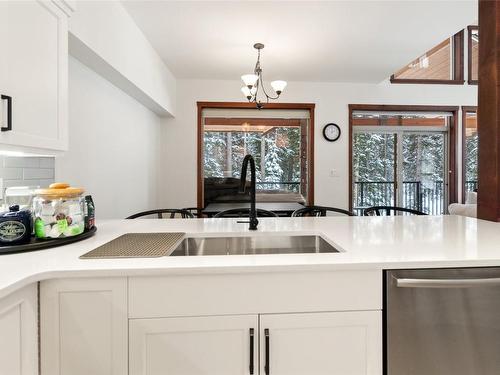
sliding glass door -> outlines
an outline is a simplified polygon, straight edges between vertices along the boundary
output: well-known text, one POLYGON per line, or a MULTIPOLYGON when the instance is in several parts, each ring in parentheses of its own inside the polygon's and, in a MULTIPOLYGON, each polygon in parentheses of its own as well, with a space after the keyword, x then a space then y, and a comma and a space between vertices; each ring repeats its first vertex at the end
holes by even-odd
POLYGON ((397 171, 396 168, 396 159, 397 137, 395 133, 391 133, 360 131, 353 134, 353 173, 354 177, 353 182, 353 208, 362 214, 362 209, 367 207, 384 205, 387 206, 392 206, 396 204, 396 196, 395 192, 397 171))
POLYGON ((446 133, 444 132, 425 133, 421 132, 403 132, 401 136, 401 151, 402 157, 399 163, 401 171, 399 178, 401 189, 399 189, 398 206, 409 208, 432 214, 444 214, 447 201, 445 186, 447 183, 447 177, 445 171, 447 150, 446 133))
POLYGON ((373 112, 354 113, 352 119, 352 208, 358 214, 362 214, 365 208, 373 206, 395 206, 413 209, 436 215, 445 214, 449 200, 449 142, 450 115, 446 113, 433 113, 425 114, 373 112))

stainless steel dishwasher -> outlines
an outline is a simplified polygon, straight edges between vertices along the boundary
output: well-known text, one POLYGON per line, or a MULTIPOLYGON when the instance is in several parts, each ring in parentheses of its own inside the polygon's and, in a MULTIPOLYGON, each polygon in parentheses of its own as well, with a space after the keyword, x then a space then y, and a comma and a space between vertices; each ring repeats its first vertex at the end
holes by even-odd
POLYGON ((384 312, 385 334, 385 374, 390 375, 500 375, 500 268, 427 269, 385 271, 385 293, 384 312))

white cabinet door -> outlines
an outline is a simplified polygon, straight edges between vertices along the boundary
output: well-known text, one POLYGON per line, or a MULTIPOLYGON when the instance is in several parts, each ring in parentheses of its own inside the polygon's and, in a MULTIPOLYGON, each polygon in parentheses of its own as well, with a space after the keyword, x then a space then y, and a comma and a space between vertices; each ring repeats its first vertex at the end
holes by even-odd
POLYGON ((242 315, 240 316, 221 316, 147 319, 130 319, 129 375, 239 375, 258 374, 258 354, 257 349, 258 315, 242 315))
POLYGON ((40 296, 41 314, 41 375, 120 375, 127 374, 127 351, 128 329, 127 304, 127 278, 97 278, 83 279, 58 279, 41 282, 40 296))
POLYGON ((382 375, 382 320, 380 311, 360 311, 358 312, 347 312, 261 315, 260 325, 261 375, 382 375))
POLYGON ((15 292, 0 300, 0 375, 34 375, 38 373, 37 318, 37 287, 35 283, 20 290, 15 292))
MULTIPOLYGON (((0 132, 0 144, 59 150, 67 150, 67 83, 68 77, 67 15, 52 1, 30 0, 28 1, 7 1, 0 4, 0 20, 2 33, 0 75, 0 94, 12 96, 12 130, 0 132)), ((6 110, 5 101, 2 101, 3 113, 1 123, 5 126, 6 110)))

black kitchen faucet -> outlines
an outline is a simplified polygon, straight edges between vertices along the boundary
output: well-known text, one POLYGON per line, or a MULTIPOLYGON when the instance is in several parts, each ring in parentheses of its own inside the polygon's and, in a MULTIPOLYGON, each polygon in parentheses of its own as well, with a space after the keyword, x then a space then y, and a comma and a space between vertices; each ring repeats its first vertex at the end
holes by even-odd
MULTIPOLYGON (((246 187, 247 167, 250 161, 251 179, 250 194, 251 202, 250 207, 249 222, 249 230, 257 230, 258 222, 256 210, 256 171, 254 157, 249 154, 244 157, 242 165, 240 185, 240 191, 244 192, 246 187)), ((244 221, 238 221, 241 223, 247 223, 244 221)))

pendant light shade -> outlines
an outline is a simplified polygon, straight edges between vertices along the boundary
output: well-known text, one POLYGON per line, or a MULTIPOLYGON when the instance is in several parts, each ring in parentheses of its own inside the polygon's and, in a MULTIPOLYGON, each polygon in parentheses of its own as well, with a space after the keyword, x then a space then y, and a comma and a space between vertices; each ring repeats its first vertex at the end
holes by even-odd
POLYGON ((253 95, 252 95, 251 91, 247 86, 243 86, 241 89, 242 92, 245 97, 249 100, 251 99, 253 95))
POLYGON ((282 80, 275 80, 277 81, 272 81, 271 84, 272 88, 273 88, 277 95, 280 95, 283 91, 287 85, 287 82, 282 80))
POLYGON ((250 89, 256 84, 259 77, 255 74, 245 74, 247 75, 242 75, 241 78, 246 86, 250 89))

